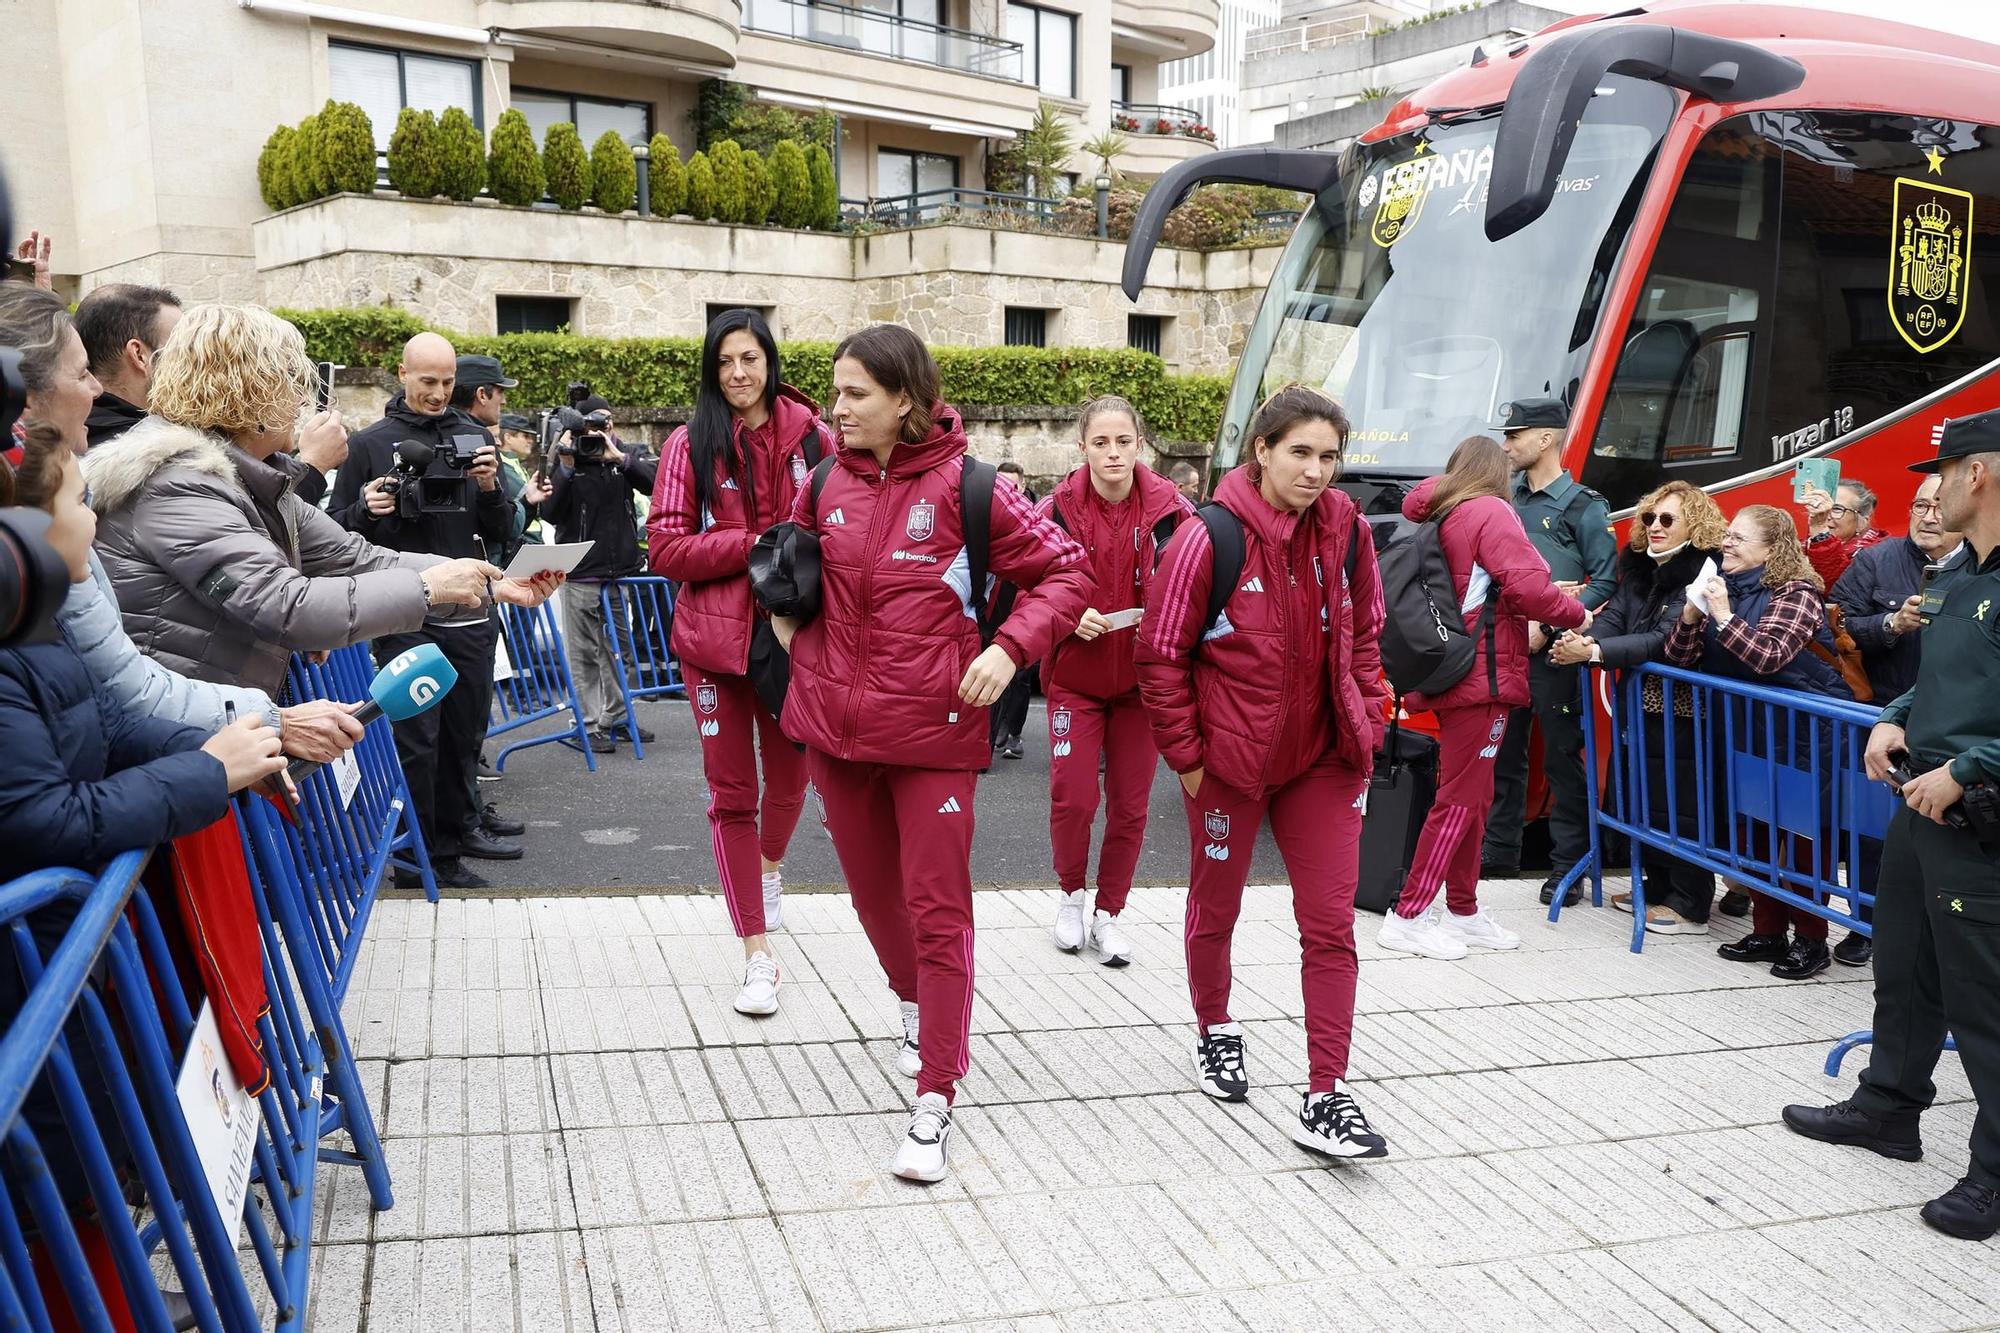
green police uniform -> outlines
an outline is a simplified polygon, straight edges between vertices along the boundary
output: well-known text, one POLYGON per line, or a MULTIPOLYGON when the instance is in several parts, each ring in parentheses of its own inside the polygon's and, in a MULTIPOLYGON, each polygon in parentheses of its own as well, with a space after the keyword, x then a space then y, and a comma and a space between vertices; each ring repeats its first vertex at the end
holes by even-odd
MULTIPOLYGON (((2000 1189, 2000 848, 1983 846, 1970 832, 1941 825, 1904 807, 1897 809, 1888 833, 1874 914, 1876 1002, 1872 1056, 1852 1101, 1869 1114, 1888 1121, 1911 1120, 1929 1107, 1936 1095, 1932 1077, 1947 1030, 1955 1036, 1979 1107, 1972 1129, 1969 1179, 2000 1189)), ((1884 708, 1880 721, 1903 725, 1913 765, 1921 770, 1948 764, 1959 783, 2000 782, 2000 547, 1980 563, 1968 545, 1937 575, 1923 594, 1923 654, 1916 686, 1884 708)))
MULTIPOLYGON (((1582 762, 1583 740, 1579 693, 1580 667, 1557 666, 1544 652, 1529 659, 1530 708, 1513 709, 1495 769, 1495 794, 1481 850, 1481 864, 1503 869, 1519 866, 1526 805, 1530 720, 1539 720, 1543 737, 1543 770, 1550 787, 1550 828, 1553 870, 1560 876, 1587 852, 1589 791, 1582 762)), ((1530 541, 1543 556, 1555 581, 1587 584, 1579 599, 1594 611, 1615 592, 1617 551, 1604 499, 1563 473, 1545 487, 1532 490, 1524 474, 1516 478, 1513 501, 1530 541)))

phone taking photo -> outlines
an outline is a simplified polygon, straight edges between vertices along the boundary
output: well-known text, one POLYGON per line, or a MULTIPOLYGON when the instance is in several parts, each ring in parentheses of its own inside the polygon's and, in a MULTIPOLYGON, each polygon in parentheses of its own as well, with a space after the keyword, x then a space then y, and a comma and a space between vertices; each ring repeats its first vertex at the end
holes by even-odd
POLYGON ((333 403, 334 374, 344 367, 331 361, 320 361, 316 367, 317 388, 316 386, 315 413, 324 413, 332 409, 333 403))

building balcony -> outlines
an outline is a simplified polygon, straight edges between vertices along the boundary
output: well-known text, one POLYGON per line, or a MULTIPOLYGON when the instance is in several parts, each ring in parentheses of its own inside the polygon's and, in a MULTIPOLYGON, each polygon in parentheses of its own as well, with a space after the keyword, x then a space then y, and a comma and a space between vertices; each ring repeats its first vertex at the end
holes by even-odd
POLYGON ((1020 44, 988 35, 853 6, 794 0, 747 0, 744 26, 755 31, 859 53, 1018 82, 1022 81, 1023 53, 1020 44))
POLYGON ((592 0, 479 0, 478 21, 481 26, 507 29, 532 39, 537 36, 558 41, 684 59, 699 65, 727 68, 735 64, 744 0, 592 0))
POLYGON ((1169 59, 1200 55, 1216 46, 1221 16, 1221 0, 1112 0, 1111 9, 1114 41, 1122 45, 1135 46, 1169 59))
MULTIPOLYGON (((1214 137, 1200 138, 1182 134, 1127 130, 1128 146, 1116 161, 1120 170, 1137 176, 1156 177, 1174 165, 1216 151, 1214 137)), ((1113 128, 1119 127, 1119 115, 1114 111, 1113 128)))
POLYGON ((795 0, 744 0, 744 25, 733 78, 756 88, 761 99, 796 106, 825 106, 839 114, 881 119, 976 137, 1009 137, 1032 124, 1039 96, 1035 86, 1022 82, 1023 54, 1020 44, 980 33, 902 18, 898 15, 846 5, 795 0))

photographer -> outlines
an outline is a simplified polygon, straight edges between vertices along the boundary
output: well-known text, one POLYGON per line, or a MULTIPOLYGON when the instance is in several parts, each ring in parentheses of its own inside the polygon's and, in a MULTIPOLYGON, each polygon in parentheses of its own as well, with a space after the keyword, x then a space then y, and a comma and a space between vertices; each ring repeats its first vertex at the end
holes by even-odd
MULTIPOLYGON (((598 585, 644 572, 632 496, 651 495, 659 465, 638 447, 624 445, 611 425, 609 405, 601 396, 579 396, 572 416, 559 414, 551 428, 566 427, 556 441, 557 460, 550 476, 551 492, 540 513, 555 526, 559 542, 592 541, 593 547, 569 577, 576 589, 562 597, 563 631, 573 678, 585 714, 590 747, 597 753, 612 753, 619 731, 629 729, 643 742, 653 741, 653 735, 626 716, 598 585)), ((630 617, 622 591, 612 589, 613 613, 623 621, 630 617)))
POLYGON ((1903 802, 1889 825, 1874 912, 1875 1005, 1871 1059, 1850 1099, 1827 1107, 1786 1106, 1782 1117, 1794 1132, 1826 1142, 1857 1146, 1896 1160, 1917 1161, 1922 1155, 1919 1120, 1936 1098, 1933 1076, 1947 1031, 1954 1037, 1976 1104, 1966 1175, 1920 1211, 1925 1223, 1956 1238, 1981 1241, 2000 1233, 2000 887, 1994 872, 2000 825, 2000 589, 2000 410, 1947 421, 1938 437, 1938 456, 1911 469, 1939 474, 1940 525, 1963 534, 1964 544, 1923 587, 1918 611, 1923 647, 1913 687, 1885 707, 1866 747, 1867 775, 1890 783, 1903 802))
MULTIPOLYGON (((449 341, 428 331, 408 340, 397 372, 402 388, 387 404, 382 420, 351 437, 349 457, 337 475, 330 508, 335 520, 384 547, 448 557, 503 559, 513 531, 513 506, 499 480, 498 448, 480 420, 452 408, 459 361, 449 341)), ((523 856, 521 844, 507 840, 522 828, 485 817, 476 786, 478 759, 489 721, 498 623, 487 607, 425 627, 413 633, 389 634, 374 640, 375 655, 382 664, 420 643, 436 643, 458 671, 459 683, 436 707, 395 726, 398 750, 438 881, 459 888, 483 888, 487 881, 462 866, 461 856, 508 861, 523 856)), ((505 389, 495 361, 496 378, 487 387, 505 389)))
MULTIPOLYGON (((498 358, 482 355, 461 355, 456 360, 456 381, 450 398, 453 411, 479 424, 489 435, 499 438, 505 435, 504 422, 511 417, 505 411, 507 391, 516 387, 519 382, 506 376, 498 358)), ((501 464, 500 481, 511 508, 509 537, 498 558, 504 565, 518 549, 540 504, 549 497, 546 479, 538 475, 524 474, 518 465, 510 465, 510 452, 502 438, 497 455, 501 464)), ((533 438, 530 434, 529 453, 533 452, 533 438)), ((516 416, 510 418, 518 423, 524 419, 516 416)))

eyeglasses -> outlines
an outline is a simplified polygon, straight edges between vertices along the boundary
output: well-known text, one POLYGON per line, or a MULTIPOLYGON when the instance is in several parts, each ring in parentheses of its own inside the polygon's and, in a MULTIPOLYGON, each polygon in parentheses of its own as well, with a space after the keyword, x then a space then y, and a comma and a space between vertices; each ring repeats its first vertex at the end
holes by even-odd
POLYGON ((1664 528, 1671 528, 1678 521, 1679 515, 1671 513, 1652 511, 1644 511, 1637 516, 1640 525, 1645 528, 1651 528, 1657 526, 1664 528))
POLYGON ((1755 537, 1745 537, 1730 531, 1726 531, 1721 540, 1721 545, 1725 547, 1738 546, 1757 546, 1763 543, 1755 537))
POLYGON ((1835 503, 1829 510, 1830 515, 1837 518, 1845 516, 1856 511, 1847 506, 1842 505, 1835 503))
POLYGON ((1935 501, 1913 501, 1910 507, 1910 512, 1917 516, 1936 516, 1941 514, 1941 504, 1935 501))

